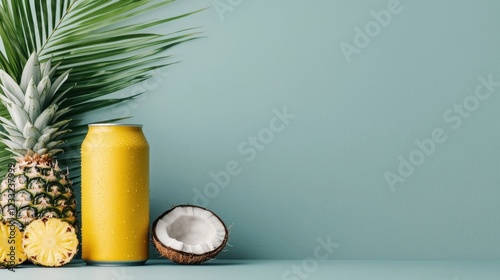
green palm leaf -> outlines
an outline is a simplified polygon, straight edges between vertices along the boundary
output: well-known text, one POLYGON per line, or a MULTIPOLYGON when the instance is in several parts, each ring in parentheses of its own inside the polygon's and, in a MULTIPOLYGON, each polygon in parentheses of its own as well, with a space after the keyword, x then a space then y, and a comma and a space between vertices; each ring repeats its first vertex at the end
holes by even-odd
MULTIPOLYGON (((69 77, 60 90, 66 92, 63 105, 72 109, 63 114, 63 118, 72 120, 68 127, 72 131, 65 137, 66 142, 62 147, 66 152, 58 156, 58 161, 72 170, 73 180, 79 180, 80 146, 87 130, 86 114, 95 110, 125 102, 138 96, 134 95, 110 99, 108 95, 150 78, 153 70, 170 65, 169 56, 161 55, 167 50, 179 44, 196 38, 198 33, 192 29, 187 29, 168 34, 159 34, 148 32, 149 28, 181 19, 198 11, 171 17, 132 24, 127 24, 133 18, 144 14, 159 7, 175 2, 175 0, 18 0, 0 0, 0 37, 4 51, 0 51, 0 68, 20 81, 23 66, 32 52, 37 52, 42 62, 51 58, 53 64, 59 63, 56 76, 70 69, 69 77)), ((8 160, 14 155, 7 150, 4 144, 0 143, 0 175, 6 174, 8 160)), ((6 108, 0 104, 0 116, 10 119, 6 108)), ((121 119, 102 120, 102 122, 115 122, 121 119)))

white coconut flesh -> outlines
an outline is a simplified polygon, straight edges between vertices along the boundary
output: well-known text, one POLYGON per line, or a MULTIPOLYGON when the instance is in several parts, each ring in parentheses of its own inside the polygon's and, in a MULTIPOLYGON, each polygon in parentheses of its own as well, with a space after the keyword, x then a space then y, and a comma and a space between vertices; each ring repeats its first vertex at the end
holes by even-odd
POLYGON ((224 242, 226 231, 224 224, 211 212, 202 208, 185 206, 175 208, 157 221, 155 229, 156 238, 165 245, 173 249, 184 252, 194 254, 203 254, 215 250, 224 242))

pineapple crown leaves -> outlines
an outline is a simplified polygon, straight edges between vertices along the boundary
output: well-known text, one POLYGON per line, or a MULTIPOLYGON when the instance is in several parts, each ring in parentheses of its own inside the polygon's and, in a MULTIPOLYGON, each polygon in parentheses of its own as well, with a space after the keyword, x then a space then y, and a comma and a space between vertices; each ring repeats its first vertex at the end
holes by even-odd
POLYGON ((70 111, 70 107, 60 108, 66 91, 62 92, 57 91, 69 76, 69 69, 53 80, 51 80, 59 65, 51 66, 51 60, 41 64, 35 51, 29 58, 23 70, 20 84, 16 83, 14 79, 4 71, 0 69, 0 100, 8 111, 12 121, 0 116, 0 123, 7 132, 0 132, 5 137, 1 140, 14 155, 23 157, 31 151, 41 155, 47 154, 54 155, 64 150, 58 148, 63 142, 60 137, 69 132, 69 129, 65 129, 70 120, 57 121, 61 116, 70 111))

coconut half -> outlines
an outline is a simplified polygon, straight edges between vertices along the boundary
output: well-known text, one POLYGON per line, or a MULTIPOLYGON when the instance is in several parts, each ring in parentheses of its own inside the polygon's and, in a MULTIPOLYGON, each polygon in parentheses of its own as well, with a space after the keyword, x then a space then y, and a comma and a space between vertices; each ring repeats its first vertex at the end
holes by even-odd
POLYGON ((227 243, 228 237, 228 232, 227 228, 223 222, 216 214, 209 210, 198 206, 188 205, 178 205, 159 216, 154 222, 152 226, 153 242, 161 255, 177 263, 184 264, 197 264, 213 258, 224 248, 227 243))

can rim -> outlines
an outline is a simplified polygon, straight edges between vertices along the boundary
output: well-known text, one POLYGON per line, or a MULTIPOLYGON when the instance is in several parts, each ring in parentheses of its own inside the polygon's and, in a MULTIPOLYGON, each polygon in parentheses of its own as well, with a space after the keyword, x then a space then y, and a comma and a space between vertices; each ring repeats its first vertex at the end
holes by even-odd
POLYGON ((143 127, 143 125, 141 124, 131 124, 113 123, 96 123, 94 124, 88 124, 88 127, 103 126, 115 126, 132 127, 143 127))

